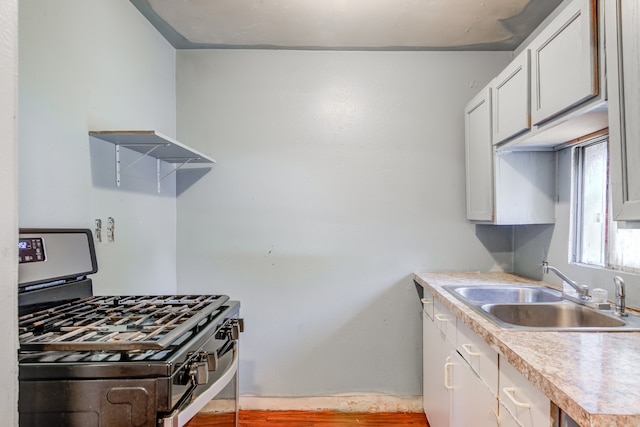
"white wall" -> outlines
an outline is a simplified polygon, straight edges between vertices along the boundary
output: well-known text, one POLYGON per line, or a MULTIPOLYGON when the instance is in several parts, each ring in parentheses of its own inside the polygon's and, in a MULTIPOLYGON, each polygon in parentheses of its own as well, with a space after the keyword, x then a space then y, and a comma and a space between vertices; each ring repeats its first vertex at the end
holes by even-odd
MULTIPOLYGON (((175 291, 175 226, 176 222, 175 175, 164 181, 162 194, 156 192, 155 160, 145 159, 122 175, 123 188, 115 188, 114 145, 89 138, 88 130, 154 129, 175 137, 175 52, 128 0, 68 0, 46 1, 22 0, 20 6, 19 47, 20 51, 19 204, 19 226, 24 227, 93 227, 95 218, 102 218, 104 227, 109 216, 116 221, 116 242, 97 244, 99 271, 94 280, 95 293, 171 293, 175 291)), ((128 149, 125 163, 134 158, 128 149)))
POLYGON ((2 164, 0 171, 0 195, 3 205, 0 211, 0 282, 0 324, 4 326, 3 343, 0 349, 0 385, 0 414, 2 414, 2 424, 8 426, 18 426, 17 403, 18 398, 17 387, 17 315, 17 212, 17 97, 18 85, 17 78, 18 56, 18 4, 17 0, 3 0, 0 4, 0 130, 2 134, 0 141, 0 157, 2 164))
POLYGON ((514 268, 516 272, 525 276, 543 280, 553 283, 562 284, 561 280, 553 274, 542 275, 540 264, 542 260, 546 260, 574 280, 591 288, 603 288, 608 290, 610 300, 614 301, 615 291, 613 277, 619 274, 625 281, 627 294, 626 299, 626 304, 640 309, 640 275, 570 263, 571 205, 571 174, 572 162, 570 148, 557 152, 557 187, 559 201, 556 206, 556 221, 555 225, 539 226, 517 227, 514 233, 514 268))
POLYGON ((495 255, 480 242, 505 239, 505 228, 482 229, 480 239, 465 218, 463 107, 507 63, 509 53, 254 51, 214 51, 178 51, 177 94, 178 137, 219 160, 211 172, 183 192, 179 184, 196 172, 185 172, 179 177, 178 220, 178 285, 181 292, 224 293, 240 300, 246 323, 241 360, 241 393, 265 396, 318 396, 352 392, 421 395, 421 309, 410 274, 415 271, 462 271, 501 268, 504 247, 498 244, 495 255))

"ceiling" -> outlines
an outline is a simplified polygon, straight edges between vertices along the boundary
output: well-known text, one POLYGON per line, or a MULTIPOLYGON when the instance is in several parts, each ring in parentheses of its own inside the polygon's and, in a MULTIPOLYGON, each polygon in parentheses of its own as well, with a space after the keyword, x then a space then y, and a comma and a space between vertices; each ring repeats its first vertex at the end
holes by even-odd
POLYGON ((200 48, 256 48, 289 49, 367 50, 514 50, 563 0, 130 0, 173 46, 179 49, 200 48))

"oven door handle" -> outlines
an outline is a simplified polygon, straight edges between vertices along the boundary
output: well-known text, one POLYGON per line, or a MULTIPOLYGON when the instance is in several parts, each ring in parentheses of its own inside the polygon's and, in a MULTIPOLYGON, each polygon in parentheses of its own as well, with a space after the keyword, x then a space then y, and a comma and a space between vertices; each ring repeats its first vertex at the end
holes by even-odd
POLYGON ((233 358, 231 363, 223 375, 206 390, 200 394, 186 407, 177 409, 169 416, 162 419, 159 426, 164 427, 183 427, 208 403, 228 385, 230 381, 236 373, 238 369, 238 358, 239 354, 237 340, 233 345, 233 358))

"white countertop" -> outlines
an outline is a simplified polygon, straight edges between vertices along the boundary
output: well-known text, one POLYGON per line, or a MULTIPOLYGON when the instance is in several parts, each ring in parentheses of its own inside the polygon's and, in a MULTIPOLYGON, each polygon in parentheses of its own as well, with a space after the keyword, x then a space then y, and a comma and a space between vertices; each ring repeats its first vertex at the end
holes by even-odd
POLYGON ((414 273, 414 279, 417 284, 434 291, 435 297, 483 339, 559 407, 583 427, 605 427, 610 426, 623 427, 640 426, 640 332, 579 332, 525 331, 503 329, 486 319, 441 287, 447 285, 522 284, 556 286, 547 283, 525 279, 508 273, 414 273))

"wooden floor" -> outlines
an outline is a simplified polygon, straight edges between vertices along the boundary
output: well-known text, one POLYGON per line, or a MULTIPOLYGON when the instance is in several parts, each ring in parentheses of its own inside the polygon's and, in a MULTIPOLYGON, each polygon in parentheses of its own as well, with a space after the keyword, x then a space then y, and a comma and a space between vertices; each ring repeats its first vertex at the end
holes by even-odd
MULTIPOLYGON (((428 427, 428 423, 424 414, 418 413, 356 413, 325 411, 320 412, 300 411, 250 411, 240 410, 239 415, 239 427, 260 427, 264 426, 275 427, 346 427, 350 426, 371 427, 387 426, 400 427, 417 426, 428 427)), ((187 424, 187 427, 233 427, 233 419, 224 418, 214 414, 203 414, 197 416, 187 424)))

